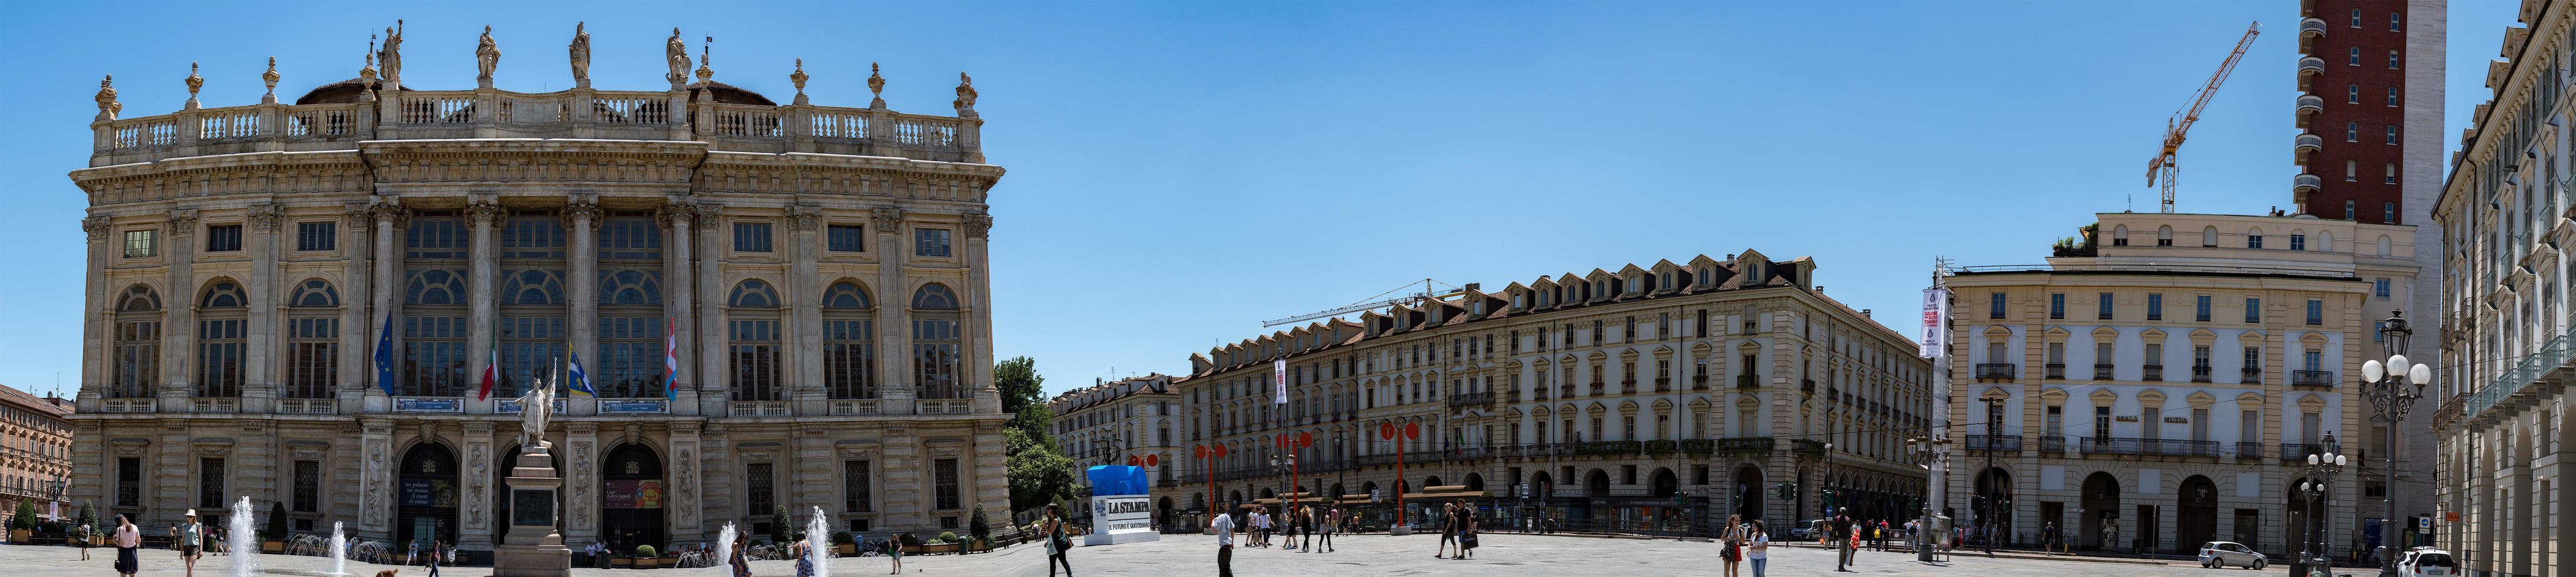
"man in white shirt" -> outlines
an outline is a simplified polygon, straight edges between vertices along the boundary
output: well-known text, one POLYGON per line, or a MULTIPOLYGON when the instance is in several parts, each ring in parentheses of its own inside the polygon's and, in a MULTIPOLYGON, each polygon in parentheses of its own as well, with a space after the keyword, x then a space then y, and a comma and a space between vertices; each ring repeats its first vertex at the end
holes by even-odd
POLYGON ((1235 524, 1228 515, 1219 514, 1212 516, 1209 526, 1210 532, 1216 535, 1219 548, 1217 556, 1218 577, 1232 577, 1230 566, 1231 552, 1233 548, 1235 524))

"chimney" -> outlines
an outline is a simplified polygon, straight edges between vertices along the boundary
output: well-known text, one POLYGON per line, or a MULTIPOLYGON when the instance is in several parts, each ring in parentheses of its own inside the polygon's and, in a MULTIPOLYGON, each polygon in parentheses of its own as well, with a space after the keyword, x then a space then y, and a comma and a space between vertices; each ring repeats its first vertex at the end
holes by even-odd
POLYGON ((1861 313, 1866 317, 1875 318, 1872 314, 1872 309, 1861 309, 1861 313))
POLYGON ((1480 283, 1470 282, 1472 283, 1467 283, 1464 287, 1465 290, 1470 291, 1477 291, 1480 287, 1480 283))

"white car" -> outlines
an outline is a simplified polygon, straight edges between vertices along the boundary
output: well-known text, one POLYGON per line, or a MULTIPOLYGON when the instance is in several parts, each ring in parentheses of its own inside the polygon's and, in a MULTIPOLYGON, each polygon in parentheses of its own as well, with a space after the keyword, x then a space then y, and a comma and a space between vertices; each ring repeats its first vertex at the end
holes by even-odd
POLYGON ((2201 546, 2198 555, 2199 562, 2205 568, 2217 568, 2229 566, 2239 566, 2262 571, 2268 564, 2268 558, 2244 545, 2238 543, 2225 541, 2210 541, 2201 546))
POLYGON ((2459 574, 2454 556, 2444 550, 2425 547, 2410 550, 2404 553, 2397 567, 2400 577, 2451 577, 2459 574))

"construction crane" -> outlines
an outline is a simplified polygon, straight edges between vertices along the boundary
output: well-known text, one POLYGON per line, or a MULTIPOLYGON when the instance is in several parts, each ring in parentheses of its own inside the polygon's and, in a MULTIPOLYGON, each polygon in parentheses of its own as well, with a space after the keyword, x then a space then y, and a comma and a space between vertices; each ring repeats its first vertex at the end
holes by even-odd
POLYGON ((2200 89, 2192 103, 2170 117, 2159 155, 2152 159, 2146 175, 2148 186, 2156 186, 2161 182, 2161 213, 2174 213, 2175 192, 2178 169, 2176 154, 2185 139, 2187 131, 2197 120, 2216 92, 2232 73, 2259 33, 2259 21, 2251 24, 2228 57, 2200 89))
POLYGON ((1398 298, 1382 299, 1379 298, 1411 287, 1412 283, 1378 294, 1365 301, 1338 308, 1264 322, 1265 328, 1339 316, 1350 313, 1397 305, 1420 299, 1443 299, 1465 292, 1455 287, 1445 291, 1435 290, 1433 284, 1447 285, 1426 277, 1421 283, 1422 290, 1398 298))

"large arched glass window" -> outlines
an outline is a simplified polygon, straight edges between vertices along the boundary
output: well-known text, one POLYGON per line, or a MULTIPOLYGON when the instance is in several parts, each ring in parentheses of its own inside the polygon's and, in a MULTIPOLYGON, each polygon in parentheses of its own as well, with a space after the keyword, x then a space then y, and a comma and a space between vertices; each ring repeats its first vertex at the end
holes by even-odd
POLYGON ((943 284, 931 283, 918 288, 911 298, 913 353, 917 399, 952 399, 965 397, 961 371, 961 323, 955 295, 943 284))
POLYGON ((774 289, 766 283, 755 279, 739 283, 729 295, 727 317, 732 396, 734 401, 784 401, 784 391, 779 385, 779 349, 782 336, 777 307, 779 300, 774 289))
POLYGON ((115 373, 105 396, 109 398, 149 398, 154 396, 152 389, 159 379, 162 314, 162 302, 156 291, 145 285, 137 284, 129 287, 117 297, 112 353, 115 373))
POLYGON ((879 395, 874 376, 875 362, 871 300, 863 287, 854 282, 845 281, 831 285, 821 299, 823 328, 822 361, 826 388, 831 399, 876 399, 879 395))
POLYGON ((319 279, 310 279, 299 285, 288 300, 290 307, 288 320, 286 397, 309 399, 330 398, 337 378, 340 302, 336 291, 329 282, 319 279))
POLYGON ((649 211, 606 211, 596 238, 597 271, 600 278, 596 298, 597 360, 586 360, 594 388, 605 398, 660 398, 668 396, 665 351, 666 332, 674 322, 665 315, 661 290, 663 258, 661 241, 663 230, 649 211))
POLYGON ((220 398, 239 397, 244 377, 243 365, 246 354, 247 309, 243 292, 239 285, 228 280, 219 280, 210 284, 199 299, 197 371, 194 396, 220 398))
MULTIPOLYGON (((498 341, 499 381, 495 394, 520 395, 536 382, 549 377, 565 359, 568 336, 568 300, 564 286, 568 229, 560 210, 514 208, 507 211, 498 227, 499 245, 498 263, 502 274, 495 287, 499 328, 498 341)), ((561 380, 552 380, 559 396, 566 392, 561 380)))
POLYGON ((468 374, 468 348, 466 260, 470 238, 463 216, 457 211, 417 211, 404 231, 404 288, 399 348, 402 352, 398 392, 405 396, 455 397, 464 395, 468 374))

